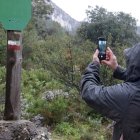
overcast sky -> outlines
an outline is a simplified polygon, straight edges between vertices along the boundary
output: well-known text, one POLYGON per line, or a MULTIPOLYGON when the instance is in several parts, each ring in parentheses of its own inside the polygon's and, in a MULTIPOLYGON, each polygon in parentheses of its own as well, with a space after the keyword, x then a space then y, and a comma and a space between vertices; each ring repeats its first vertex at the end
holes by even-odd
POLYGON ((86 16, 85 12, 89 5, 93 7, 95 7, 97 5, 106 9, 111 12, 117 12, 122 11, 129 14, 137 20, 138 20, 138 25, 140 25, 140 11, 139 0, 52 0, 52 1, 66 12, 72 17, 77 20, 80 21, 84 20, 86 17, 86 16))

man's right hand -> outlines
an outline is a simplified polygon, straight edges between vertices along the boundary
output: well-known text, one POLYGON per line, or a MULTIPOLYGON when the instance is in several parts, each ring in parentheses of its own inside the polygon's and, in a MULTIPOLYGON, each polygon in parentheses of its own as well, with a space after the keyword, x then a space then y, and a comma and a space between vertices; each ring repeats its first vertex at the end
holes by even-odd
POLYGON ((115 70, 118 66, 117 58, 116 57, 113 53, 111 49, 108 47, 107 46, 106 56, 106 60, 102 60, 101 63, 102 64, 104 64, 111 68, 113 70, 115 70))

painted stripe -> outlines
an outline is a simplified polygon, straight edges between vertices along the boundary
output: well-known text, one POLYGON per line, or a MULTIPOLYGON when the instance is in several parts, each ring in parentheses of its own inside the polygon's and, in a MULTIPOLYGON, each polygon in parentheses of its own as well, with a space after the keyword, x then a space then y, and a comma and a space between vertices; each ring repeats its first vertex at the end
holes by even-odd
POLYGON ((8 40, 8 45, 16 45, 20 46, 20 41, 18 41, 8 40))
POLYGON ((15 51, 20 50, 20 46, 18 45, 8 45, 8 50, 15 51))

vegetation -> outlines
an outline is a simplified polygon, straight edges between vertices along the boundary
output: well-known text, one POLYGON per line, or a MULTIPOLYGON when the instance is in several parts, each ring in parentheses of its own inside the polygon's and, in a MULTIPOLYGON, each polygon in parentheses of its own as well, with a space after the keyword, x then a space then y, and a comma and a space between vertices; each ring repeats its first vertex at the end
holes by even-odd
POLYGON ((116 42, 120 44, 121 45, 131 45, 139 41, 139 37, 136 32, 137 28, 136 23, 136 19, 131 16, 131 15, 123 13, 124 12, 116 12, 118 13, 109 12, 105 9, 101 7, 96 6, 96 8, 89 7, 89 8, 87 11, 88 22, 83 23, 81 27, 78 31, 78 33, 81 37, 85 39, 89 39, 92 41, 96 42, 96 41, 99 36, 103 36, 107 38, 108 38, 110 35, 112 39, 109 45, 115 46, 115 44, 116 42))
MULTIPOLYGON (((43 3, 34 0, 34 16, 23 33, 23 57, 22 82, 22 102, 23 106, 22 111, 22 117, 26 119, 30 119, 34 116, 40 114, 45 117, 45 126, 50 126, 50 130, 52 134, 53 139, 70 140, 107 140, 111 139, 112 130, 107 127, 112 122, 97 113, 97 112, 86 105, 81 99, 79 93, 79 84, 81 76, 85 68, 92 60, 92 53, 97 48, 96 41, 99 36, 105 36, 108 41, 108 45, 111 45, 113 50, 118 58, 119 63, 124 66, 123 50, 138 41, 139 37, 136 33, 136 20, 128 14, 122 12, 116 13, 109 12, 103 8, 97 7, 94 9, 91 7, 87 10, 88 22, 83 22, 77 31, 77 34, 71 36, 57 23, 50 20, 49 15, 54 11, 49 5, 45 7, 43 3), (59 96, 54 96, 53 100, 46 100, 46 91, 62 91, 62 93, 67 93, 68 96, 63 96, 63 94, 59 96), (46 19, 43 18, 45 15, 46 19)), ((0 31, 0 96, 4 96, 5 88, 6 42, 6 35, 1 26, 0 31)), ((101 68, 101 75, 102 83, 106 85, 111 85, 120 82, 113 79, 111 71, 107 67, 103 66, 101 68)), ((3 111, 3 107, 0 103, 0 112, 3 111)))

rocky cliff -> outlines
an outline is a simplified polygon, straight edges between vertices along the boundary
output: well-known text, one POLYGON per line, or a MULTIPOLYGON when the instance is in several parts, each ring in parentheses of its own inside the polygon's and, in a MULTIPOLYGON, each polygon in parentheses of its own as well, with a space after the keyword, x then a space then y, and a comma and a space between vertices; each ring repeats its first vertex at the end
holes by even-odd
POLYGON ((68 31, 75 31, 77 28, 78 27, 80 26, 80 22, 79 22, 74 19, 68 14, 60 8, 53 2, 50 0, 45 0, 43 1, 47 4, 50 4, 52 6, 53 10, 54 10, 52 15, 50 16, 52 20, 57 22, 68 31))

